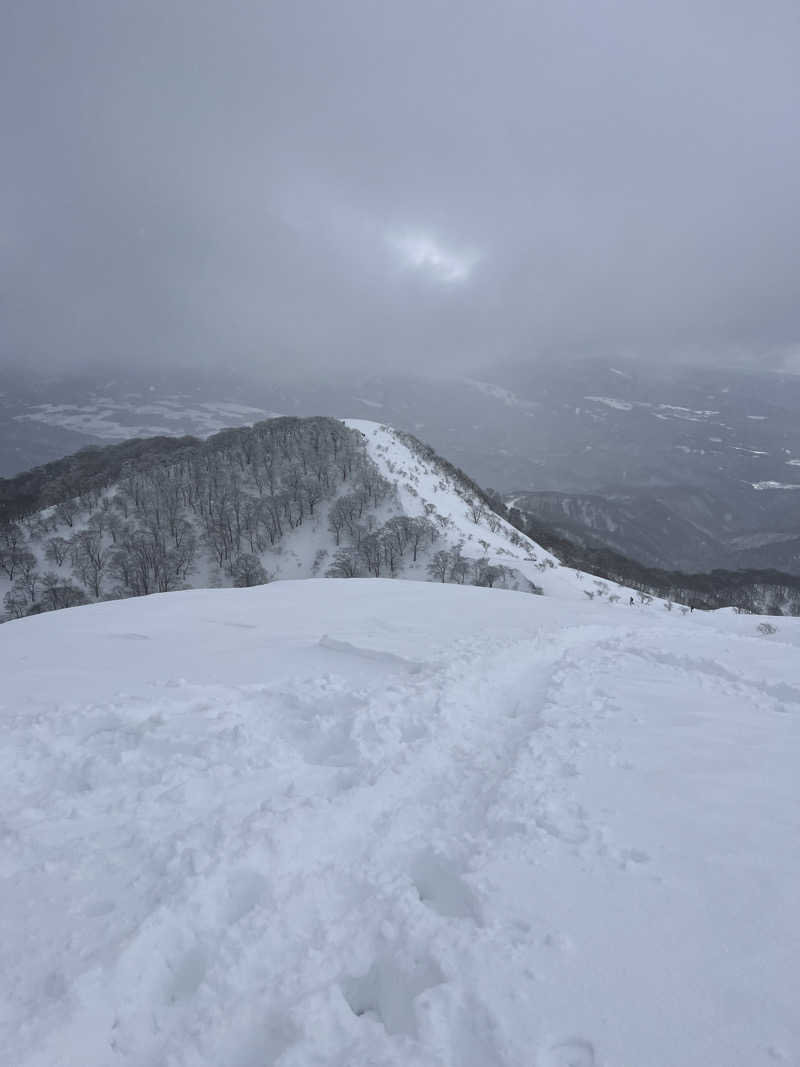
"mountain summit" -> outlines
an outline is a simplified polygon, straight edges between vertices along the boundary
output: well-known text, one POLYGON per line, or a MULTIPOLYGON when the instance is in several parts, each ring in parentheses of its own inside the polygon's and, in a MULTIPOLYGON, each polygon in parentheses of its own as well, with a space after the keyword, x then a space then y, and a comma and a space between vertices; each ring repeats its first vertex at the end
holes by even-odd
POLYGON ((794 978, 799 946, 796 902, 800 680, 797 670, 800 621, 763 622, 725 612, 688 615, 565 598, 568 586, 545 597, 487 588, 381 579, 280 581, 250 589, 196 590, 93 605, 12 622, 0 628, 3 864, 0 961, 5 997, 0 1029, 6 1061, 20 1067, 172 1064, 187 1067, 381 1064, 385 1067, 597 1067, 637 1063, 655 1067, 794 1063, 800 1052, 794 978))

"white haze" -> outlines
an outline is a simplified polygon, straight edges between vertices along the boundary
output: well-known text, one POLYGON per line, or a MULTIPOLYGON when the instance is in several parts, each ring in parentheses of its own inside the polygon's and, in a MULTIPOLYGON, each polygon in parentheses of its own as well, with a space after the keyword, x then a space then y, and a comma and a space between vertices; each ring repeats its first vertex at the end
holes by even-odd
POLYGON ((94 364, 286 369, 335 379, 345 372, 402 368, 466 371, 498 361, 624 353, 634 358, 781 365, 800 343, 798 137, 800 30, 794 1, 707 0, 508 3, 499 10, 478 2, 261 4, 144 0, 132 5, 80 0, 62 7, 36 0, 5 5, 0 18, 0 119, 4 148, 0 205, 0 364, 63 370, 94 364))

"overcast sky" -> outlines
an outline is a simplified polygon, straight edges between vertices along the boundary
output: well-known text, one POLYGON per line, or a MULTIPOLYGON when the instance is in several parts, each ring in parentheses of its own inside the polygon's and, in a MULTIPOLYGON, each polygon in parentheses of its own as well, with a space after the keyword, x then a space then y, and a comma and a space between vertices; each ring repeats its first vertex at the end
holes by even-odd
POLYGON ((0 5, 0 357, 50 369, 91 359, 243 362, 335 371, 396 366, 465 370, 502 360, 564 354, 771 360, 800 349, 800 10, 799 0, 453 0, 323 0, 64 0, 4 0, 0 5))

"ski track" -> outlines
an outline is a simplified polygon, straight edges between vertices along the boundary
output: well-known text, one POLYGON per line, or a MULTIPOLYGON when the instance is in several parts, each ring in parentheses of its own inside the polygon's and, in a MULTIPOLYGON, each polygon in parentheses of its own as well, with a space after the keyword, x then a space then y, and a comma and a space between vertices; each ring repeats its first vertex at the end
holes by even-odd
MULTIPOLYGON (((3 843, 2 967, 12 996, 0 1019, 14 1024, 3 1039, 7 1062, 32 1067, 103 1064, 179 1067, 215 1063, 238 1067, 332 1064, 587 1067, 617 1064, 608 1034, 587 1033, 583 1018, 563 1019, 563 1029, 543 1035, 535 1009, 575 957, 574 933, 509 890, 502 875, 511 863, 527 871, 531 897, 548 864, 579 871, 600 863, 600 878, 660 879, 648 841, 615 839, 601 810, 587 806, 579 788, 586 761, 600 762, 617 778, 636 769, 607 722, 628 715, 616 692, 645 665, 673 685, 676 671, 695 672, 721 699, 760 700, 765 714, 798 703, 800 691, 784 682, 765 688, 731 667, 665 650, 662 634, 587 623, 525 640, 464 639, 439 660, 412 662, 321 636, 321 649, 360 660, 376 676, 358 688, 335 671, 285 683, 232 686, 162 685, 150 696, 59 709, 63 727, 56 736, 28 714, 12 717, 2 771, 17 802, 0 826, 3 843), (44 893, 50 904, 49 924, 27 903, 44 893), (122 795, 114 788, 121 773, 134 786, 122 795)), ((654 1051, 650 1064, 668 1064, 670 1050, 654 1051)))

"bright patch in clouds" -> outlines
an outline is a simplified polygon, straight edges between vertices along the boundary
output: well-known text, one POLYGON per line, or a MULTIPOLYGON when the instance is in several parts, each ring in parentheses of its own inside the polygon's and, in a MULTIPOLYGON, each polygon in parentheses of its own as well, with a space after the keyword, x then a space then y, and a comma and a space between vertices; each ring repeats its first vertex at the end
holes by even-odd
POLYGON ((416 233, 391 238, 391 244, 400 254, 407 265, 425 273, 437 280, 448 283, 455 283, 467 280, 478 258, 474 253, 457 253, 442 246, 439 242, 428 236, 416 233))

